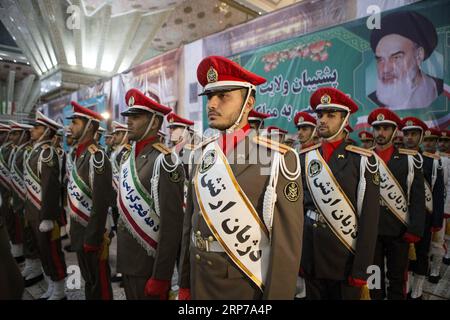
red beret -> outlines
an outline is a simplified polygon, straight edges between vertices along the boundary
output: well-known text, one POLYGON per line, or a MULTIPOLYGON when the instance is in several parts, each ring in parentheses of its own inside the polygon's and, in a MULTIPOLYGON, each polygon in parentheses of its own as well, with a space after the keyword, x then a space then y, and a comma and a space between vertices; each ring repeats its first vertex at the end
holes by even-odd
POLYGON ((351 113, 355 113, 358 109, 357 105, 351 98, 341 91, 332 87, 323 87, 315 91, 310 98, 310 104, 311 108, 315 111, 321 110, 340 111, 346 111, 351 113))
POLYGON ((297 128, 298 127, 306 125, 314 126, 314 128, 317 124, 317 122, 316 120, 310 113, 306 112, 299 112, 295 115, 294 120, 294 124, 297 128))
POLYGON ((248 116, 248 120, 251 121, 261 121, 267 118, 271 117, 271 115, 267 113, 265 113, 259 112, 253 109, 251 109, 248 116))
POLYGON ((245 69, 238 64, 222 56, 210 56, 203 59, 200 63, 197 69, 197 78, 199 83, 204 87, 204 92, 200 95, 203 95, 213 91, 233 90, 241 88, 250 88, 254 89, 256 86, 266 82, 266 79, 255 74, 245 69))
POLYGON ((360 133, 359 131, 358 137, 359 137, 361 141, 374 140, 374 137, 372 133, 368 131, 361 131, 360 133))
POLYGON ((128 131, 128 126, 125 124, 120 123, 116 121, 113 121, 111 127, 112 125, 112 133, 114 133, 122 131, 128 131))
POLYGON ((174 113, 170 113, 167 117, 169 124, 168 126, 185 126, 185 127, 194 125, 194 122, 184 118, 174 113))
POLYGON ((72 119, 77 117, 81 117, 89 119, 95 121, 99 122, 103 120, 103 117, 98 113, 94 111, 82 106, 76 102, 71 100, 71 104, 73 108, 73 114, 69 117, 66 118, 68 119, 72 119))
POLYGON ((389 124, 394 125, 400 128, 401 126, 401 119, 392 111, 386 108, 382 108, 380 107, 376 109, 375 109, 369 114, 368 119, 368 123, 372 126, 383 124, 389 124))
POLYGON ((406 117, 401 120, 401 126, 402 130, 406 130, 417 129, 424 131, 428 130, 428 126, 421 120, 415 117, 406 117))
POLYGON ((143 112, 149 112, 158 114, 163 116, 169 114, 172 110, 171 108, 160 104, 152 99, 148 97, 141 92, 137 89, 133 88, 133 89, 128 90, 125 97, 128 108, 127 110, 121 113, 121 115, 126 116, 133 114, 138 114, 143 112))
POLYGON ((437 128, 428 128, 424 133, 424 138, 439 138, 441 135, 441 131, 437 128))
POLYGON ((289 132, 276 126, 268 126, 270 127, 266 127, 268 128, 266 129, 268 133, 278 132, 278 133, 282 134, 286 134, 289 132))

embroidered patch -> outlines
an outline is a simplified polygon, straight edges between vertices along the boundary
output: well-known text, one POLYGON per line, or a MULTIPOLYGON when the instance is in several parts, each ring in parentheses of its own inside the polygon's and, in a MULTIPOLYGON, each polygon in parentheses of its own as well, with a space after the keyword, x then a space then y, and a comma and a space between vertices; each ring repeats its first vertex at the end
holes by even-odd
POLYGON ((308 173, 310 177, 313 177, 317 175, 321 172, 322 168, 322 164, 318 161, 316 160, 312 160, 310 164, 309 163, 308 173))
POLYGON ((182 178, 182 175, 176 170, 174 171, 169 174, 169 178, 171 182, 176 183, 180 182, 182 178))
POLYGON ((285 186, 284 190, 284 194, 287 200, 291 202, 294 202, 298 200, 300 196, 300 190, 299 186, 297 182, 293 181, 294 182, 290 182, 285 186))
POLYGON ((372 179, 373 183, 378 186, 380 183, 380 177, 379 172, 377 172, 373 175, 372 179))
POLYGON ((207 152, 203 158, 200 167, 200 173, 204 173, 212 167, 216 161, 217 157, 215 150, 211 150, 207 152))

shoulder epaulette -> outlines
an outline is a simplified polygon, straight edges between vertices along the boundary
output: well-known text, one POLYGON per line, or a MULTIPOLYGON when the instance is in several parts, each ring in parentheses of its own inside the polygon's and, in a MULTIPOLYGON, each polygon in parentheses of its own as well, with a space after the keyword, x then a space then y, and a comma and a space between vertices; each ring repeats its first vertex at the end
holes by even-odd
POLYGON ((319 148, 321 145, 321 143, 317 144, 316 144, 300 150, 299 153, 300 154, 302 154, 315 149, 319 148))
POLYGON ((437 154, 428 152, 424 152, 421 154, 425 157, 431 158, 437 160, 441 159, 439 158, 441 157, 437 154))
POLYGON ((96 154, 95 153, 101 150, 94 144, 92 144, 88 147, 88 151, 92 154, 96 154))
POLYGON ((369 157, 373 155, 373 153, 371 150, 367 149, 352 145, 347 145, 345 148, 345 150, 362 155, 369 157))
POLYGON ((154 146, 153 147, 160 152, 166 155, 171 153, 171 151, 168 147, 161 143, 156 143, 152 145, 154 146))
POLYGON ((269 149, 277 151, 284 155, 289 151, 294 149, 286 145, 267 138, 259 136, 254 136, 252 141, 257 144, 265 147, 269 149))
POLYGON ((183 147, 186 148, 188 150, 194 150, 196 147, 196 145, 192 144, 187 144, 183 147))
POLYGON ((218 139, 218 136, 213 136, 203 141, 197 145, 195 146, 193 150, 197 150, 216 140, 218 139))
POLYGON ((399 148, 398 151, 400 154, 411 155, 416 156, 418 153, 418 151, 416 150, 401 148, 399 148))

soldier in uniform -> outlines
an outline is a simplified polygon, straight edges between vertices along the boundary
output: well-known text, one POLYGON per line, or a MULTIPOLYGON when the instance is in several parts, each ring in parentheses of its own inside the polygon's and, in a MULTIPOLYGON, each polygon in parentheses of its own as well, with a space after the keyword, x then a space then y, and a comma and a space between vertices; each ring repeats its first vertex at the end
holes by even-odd
POLYGON ((250 127, 254 130, 259 134, 259 130, 260 131, 264 129, 264 122, 266 119, 271 117, 271 115, 267 113, 265 113, 259 112, 253 109, 249 112, 248 120, 250 127))
POLYGON ((2 216, 0 216, 0 287, 0 300, 21 300, 24 288, 24 282, 21 276, 19 268, 15 260, 12 255, 9 241, 9 237, 2 216))
POLYGON ((402 300, 406 298, 405 288, 408 263, 408 249, 414 249, 413 243, 417 243, 422 237, 425 219, 425 196, 424 177, 422 171, 422 161, 416 150, 398 149, 392 145, 392 141, 397 130, 401 129, 401 120, 395 113, 386 108, 377 108, 371 112, 368 118, 369 124, 373 127, 376 145, 375 152, 380 163, 379 167, 381 180, 380 189, 380 214, 378 228, 378 237, 374 263, 381 268, 381 288, 372 290, 371 297, 379 300, 384 299, 386 294, 385 275, 385 260, 387 268, 386 275, 389 281, 389 285, 387 289, 387 299, 392 300, 402 300))
POLYGON ((372 150, 374 147, 374 138, 372 133, 368 131, 364 131, 359 132, 358 136, 361 142, 361 147, 367 149, 372 150))
MULTIPOLYGON (((110 132, 112 133, 108 132, 105 136, 106 153, 109 158, 110 158, 115 149, 114 138, 114 131, 110 132)), ((114 120, 113 123, 115 122, 114 120)))
POLYGON ((70 228, 71 248, 76 252, 78 261, 85 284, 85 296, 87 300, 109 300, 113 299, 110 279, 109 256, 109 232, 106 228, 106 221, 113 194, 111 165, 103 149, 99 147, 95 139, 95 135, 102 120, 101 115, 72 101, 73 113, 68 119, 71 119, 70 130, 73 136, 78 142, 75 152, 74 167, 71 172, 68 184, 68 197, 70 217, 70 228))
POLYGON ((313 139, 317 132, 317 121, 310 113, 306 112, 298 112, 294 118, 294 123, 297 128, 298 132, 297 133, 300 144, 300 150, 307 148, 315 144, 314 143, 313 139))
POLYGON ((373 204, 379 200, 379 177, 377 171, 377 163, 370 151, 350 145, 345 141, 346 135, 343 128, 347 125, 350 115, 358 110, 357 104, 341 91, 330 87, 324 87, 314 92, 310 99, 310 105, 317 115, 317 134, 323 139, 321 144, 311 146, 300 151, 303 184, 306 185, 304 203, 306 216, 303 234, 304 245, 301 266, 306 282, 306 297, 310 300, 326 299, 343 300, 367 298, 367 290, 368 266, 372 264, 377 232, 378 210, 373 204))
POLYGON ((134 141, 133 147, 121 164, 118 204, 120 214, 118 229, 118 271, 122 273, 125 292, 127 299, 157 299, 164 300, 168 299, 171 279, 181 238, 183 213, 182 203, 184 178, 182 165, 177 156, 171 153, 167 147, 159 142, 157 134, 163 122, 163 117, 173 110, 156 102, 136 89, 130 89, 126 95, 126 102, 129 108, 121 114, 127 117, 129 139, 134 141))
POLYGON ((201 62, 197 70, 198 81, 204 88, 202 95, 207 95, 208 122, 210 127, 222 131, 220 135, 204 141, 197 149, 189 186, 183 233, 180 273, 180 284, 179 299, 283 299, 290 299, 294 297, 302 247, 303 214, 300 169, 297 153, 287 146, 257 135, 248 122, 249 113, 255 105, 256 86, 265 83, 265 79, 246 70, 234 62, 219 56, 209 56, 201 62))
POLYGON ((393 144, 395 148, 399 149, 401 148, 405 148, 403 132, 401 130, 397 130, 399 131, 396 131, 396 134, 393 140, 393 144))
MULTIPOLYGON (((445 254, 442 260, 445 265, 450 265, 450 130, 441 130, 441 136, 439 140, 439 153, 443 161, 444 173, 444 180, 446 188, 446 197, 444 209, 444 228, 442 237, 444 238, 444 243, 446 250, 445 254)), ((439 275, 439 267, 435 267, 434 275, 439 275)), ((431 275, 433 275, 433 266, 432 271, 431 275)), ((440 251, 440 247, 438 250, 440 251)))
POLYGON ((16 230, 21 230, 23 242, 23 249, 25 260, 25 266, 22 272, 26 287, 33 285, 43 279, 42 268, 37 248, 37 244, 33 241, 33 237, 28 220, 25 220, 24 209, 26 194, 26 189, 24 179, 23 163, 24 159, 31 149, 30 134, 31 125, 21 124, 11 121, 11 136, 17 146, 10 165, 12 197, 12 208, 18 222, 16 225, 16 230))
POLYGON ((441 159, 436 153, 437 141, 440 135, 440 131, 433 128, 428 128, 426 124, 418 118, 412 117, 407 117, 402 120, 401 126, 404 136, 405 144, 408 149, 417 150, 423 156, 423 170, 425 182, 425 204, 426 214, 423 235, 420 240, 415 245, 416 259, 409 262, 409 267, 408 282, 411 284, 408 298, 422 300, 423 284, 429 269, 429 255, 432 233, 437 232, 442 228, 443 221, 444 199, 444 184, 441 159), (419 147, 423 141, 423 153, 419 147))
POLYGON ((27 155, 24 161, 24 176, 27 193, 25 205, 25 218, 29 222, 33 237, 38 249, 40 258, 48 284, 47 290, 40 299, 57 300, 66 299, 64 290, 65 286, 66 268, 65 259, 61 249, 60 227, 61 197, 60 168, 56 151, 51 145, 51 140, 61 126, 37 110, 35 123, 31 131, 31 139, 34 146, 27 155))

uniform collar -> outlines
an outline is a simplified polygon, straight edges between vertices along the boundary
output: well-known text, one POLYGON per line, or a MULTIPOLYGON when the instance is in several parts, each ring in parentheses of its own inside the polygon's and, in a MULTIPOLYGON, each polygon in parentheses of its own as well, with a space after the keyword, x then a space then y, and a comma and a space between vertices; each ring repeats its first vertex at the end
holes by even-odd
POLYGON ((328 162, 331 157, 333 153, 344 141, 344 139, 342 139, 335 141, 331 142, 327 141, 326 140, 322 142, 322 145, 323 157, 326 162, 328 162))
POLYGON ((94 143, 94 138, 83 143, 79 143, 76 148, 76 155, 77 159, 81 154, 83 154, 87 147, 94 143))
POLYGON ((135 149, 135 156, 138 156, 140 153, 144 148, 146 146, 154 141, 155 141, 158 136, 156 135, 155 135, 146 139, 136 142, 135 149))
POLYGON ((231 151, 235 149, 238 144, 249 134, 250 130, 251 129, 249 124, 247 124, 247 125, 240 129, 238 129, 230 133, 222 135, 219 140, 219 145, 226 156, 227 155, 231 152, 231 151))
POLYGON ((394 153, 395 148, 393 144, 391 144, 391 146, 383 150, 380 149, 376 147, 375 149, 374 149, 377 155, 386 163, 388 163, 391 158, 393 153, 394 153))

